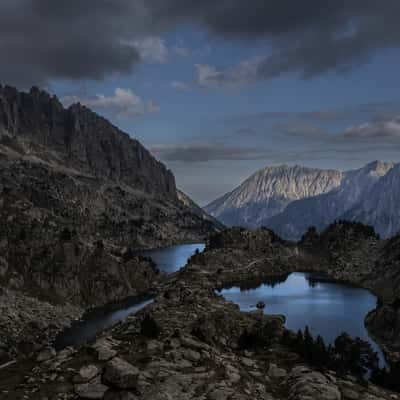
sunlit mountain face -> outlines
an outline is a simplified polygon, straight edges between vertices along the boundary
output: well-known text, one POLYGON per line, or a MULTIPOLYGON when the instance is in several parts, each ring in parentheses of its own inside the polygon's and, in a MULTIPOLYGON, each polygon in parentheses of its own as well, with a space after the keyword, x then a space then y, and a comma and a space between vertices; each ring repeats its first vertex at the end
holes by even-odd
POLYGON ((115 0, 58 2, 29 0, 4 0, 0 6, 0 50, 3 55, 0 67, 0 82, 26 89, 36 85, 58 95, 66 106, 77 101, 89 106, 138 139, 173 170, 179 187, 202 206, 230 191, 255 171, 270 165, 299 164, 315 168, 346 170, 359 168, 372 160, 398 161, 400 129, 400 99, 396 84, 398 77, 400 30, 397 19, 400 9, 399 3, 393 0, 334 2, 327 5, 315 0, 296 2, 286 0, 279 2, 256 0, 248 4, 238 0, 228 2, 163 0, 115 0))

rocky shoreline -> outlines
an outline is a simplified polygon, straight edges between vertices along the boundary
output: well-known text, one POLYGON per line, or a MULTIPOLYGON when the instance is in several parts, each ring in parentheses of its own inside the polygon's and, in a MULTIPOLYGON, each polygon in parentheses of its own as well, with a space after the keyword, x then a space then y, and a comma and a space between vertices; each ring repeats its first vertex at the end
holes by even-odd
MULTIPOLYGON (((218 238, 212 238, 205 252, 193 256, 184 269, 158 283, 154 302, 109 331, 100 334, 95 342, 57 353, 45 348, 32 366, 28 360, 22 362, 23 377, 12 387, 7 387, 7 377, 15 372, 15 366, 6 367, 0 375, 0 392, 6 400, 23 398, 36 399, 118 399, 122 400, 149 399, 179 399, 236 400, 260 398, 272 400, 291 399, 361 400, 396 399, 398 395, 371 384, 362 384, 351 376, 339 376, 334 371, 320 370, 305 365, 301 357, 280 343, 285 330, 283 316, 264 316, 261 310, 249 313, 241 312, 237 306, 228 302, 213 292, 219 285, 227 287, 235 276, 244 284, 255 278, 261 281, 267 277, 278 277, 309 265, 310 269, 330 274, 316 254, 310 254, 303 248, 282 242, 269 231, 228 230, 218 238), (240 337, 260 326, 268 335, 270 342, 266 349, 246 350, 240 347, 240 337)), ((346 271, 339 270, 336 262, 331 276, 342 277, 346 271)))

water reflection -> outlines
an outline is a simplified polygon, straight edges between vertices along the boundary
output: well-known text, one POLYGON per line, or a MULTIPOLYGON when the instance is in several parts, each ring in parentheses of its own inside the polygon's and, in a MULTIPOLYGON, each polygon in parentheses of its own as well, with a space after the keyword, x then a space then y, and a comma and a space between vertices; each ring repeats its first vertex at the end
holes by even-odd
POLYGON ((265 283, 249 290, 244 290, 238 287, 227 288, 219 291, 225 298, 238 304, 243 311, 255 310, 257 302, 264 302, 266 306, 263 312, 267 314, 282 314, 286 316, 286 327, 295 331, 309 326, 310 330, 314 336, 321 335, 327 343, 333 343, 334 339, 343 332, 347 332, 351 337, 357 337, 370 342, 372 346, 379 354, 382 361, 384 360, 382 353, 376 343, 369 336, 364 324, 364 319, 367 313, 376 307, 376 298, 370 291, 342 284, 328 282, 321 277, 300 273, 291 273, 283 282, 265 283))
POLYGON ((130 315, 135 313, 153 301, 149 298, 145 299, 146 298, 131 297, 121 302, 107 305, 106 306, 97 308, 84 314, 83 319, 74 323, 56 337, 55 344, 56 350, 60 350, 66 347, 78 345, 87 342, 93 341, 96 337, 98 333, 107 329, 126 319, 130 315))
MULTIPOLYGON (((69 328, 60 333, 56 338, 55 343, 56 350, 60 350, 68 346, 74 346, 94 340, 99 333, 113 326, 152 302, 151 297, 131 297, 119 302, 109 304, 105 306, 94 309, 84 315, 82 320, 75 323, 69 328)), ((169 274, 177 271, 186 265, 188 259, 197 251, 203 251, 206 245, 202 243, 196 244, 188 244, 173 246, 161 249, 142 252, 143 256, 151 257, 156 264, 159 270, 169 274)))
POLYGON ((160 270, 168 274, 176 272, 186 265, 187 261, 196 251, 202 252, 205 247, 205 243, 198 243, 196 244, 189 244, 172 246, 160 249, 152 250, 141 252, 141 256, 142 255, 146 257, 151 257, 152 259, 160 270))

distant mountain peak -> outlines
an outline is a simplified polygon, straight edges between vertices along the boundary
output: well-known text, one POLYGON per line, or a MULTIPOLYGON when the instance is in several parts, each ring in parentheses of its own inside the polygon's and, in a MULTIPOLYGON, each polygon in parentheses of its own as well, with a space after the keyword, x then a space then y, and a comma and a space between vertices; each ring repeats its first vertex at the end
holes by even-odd
POLYGON ((275 166, 268 166, 256 172, 248 178, 244 182, 231 192, 226 194, 204 208, 212 215, 228 225, 257 226, 261 220, 277 214, 282 211, 292 201, 312 196, 329 191, 340 184, 343 176, 341 172, 333 170, 326 170, 307 167, 299 165, 279 165, 275 166))

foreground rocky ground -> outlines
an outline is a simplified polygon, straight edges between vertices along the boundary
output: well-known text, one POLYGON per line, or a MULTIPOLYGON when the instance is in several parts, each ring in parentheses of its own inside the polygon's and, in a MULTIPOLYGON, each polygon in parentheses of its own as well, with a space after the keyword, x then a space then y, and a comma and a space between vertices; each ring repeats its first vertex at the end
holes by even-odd
POLYGON ((84 106, 76 104, 66 109, 56 97, 36 88, 24 93, 12 87, 0 85, 0 311, 0 360, 12 357, 18 348, 22 354, 26 342, 32 341, 32 337, 40 337, 35 346, 44 338, 53 336, 55 330, 80 315, 83 309, 141 293, 156 285, 162 278, 152 262, 134 254, 134 250, 164 246, 176 243, 199 241, 220 228, 220 224, 206 214, 176 187, 173 174, 136 140, 84 106))
POLYGON ((306 366, 298 356, 279 344, 279 339, 284 331, 284 317, 278 316, 265 317, 261 313, 243 313, 235 306, 219 297, 191 273, 182 274, 165 285, 153 303, 121 325, 101 336, 95 342, 76 349, 65 349, 57 354, 50 349, 44 349, 37 357, 33 368, 27 363, 23 364, 24 371, 19 380, 10 386, 10 375, 16 374, 13 367, 3 370, 0 376, 0 387, 2 399, 133 399, 303 399, 370 399, 397 399, 397 395, 371 385, 361 385, 351 377, 340 377, 331 371, 318 371, 306 366), (259 323, 270 333, 271 345, 262 351, 246 351, 239 347, 239 339, 245 331, 252 329, 259 323))
POLYGON ((365 320, 369 330, 380 344, 389 360, 396 362, 400 361, 400 235, 389 240, 381 240, 370 227, 357 223, 339 222, 332 225, 319 235, 311 228, 300 242, 285 242, 268 229, 250 230, 239 228, 232 228, 212 238, 206 252, 194 257, 188 268, 208 277, 217 288, 229 285, 237 285, 243 287, 250 287, 268 279, 283 276, 295 271, 322 273, 329 279, 370 289, 379 299, 377 309, 371 312, 365 320))
POLYGON ((57 353, 51 348, 43 348, 35 357, 7 367, 0 370, 0 393, 2 399, 121 399, 202 399, 209 400, 270 399, 374 400, 397 399, 398 395, 373 385, 359 382, 352 376, 340 376, 326 369, 318 370, 306 365, 299 355, 282 345, 281 339, 285 332, 283 316, 264 316, 262 312, 244 313, 236 306, 215 294, 214 288, 234 283, 249 285, 270 276, 276 277, 294 270, 303 270, 307 265, 310 270, 324 271, 335 278, 356 282, 367 281, 367 272, 351 270, 351 262, 342 263, 342 256, 352 254, 355 262, 364 251, 363 245, 380 246, 378 239, 366 234, 361 236, 359 243, 343 248, 333 239, 339 231, 350 236, 361 234, 340 224, 328 232, 330 252, 317 253, 310 250, 311 242, 317 240, 325 242, 321 237, 307 237, 300 245, 283 242, 268 230, 252 231, 232 229, 214 237, 210 242, 206 252, 193 256, 186 268, 158 284, 158 293, 153 303, 110 331, 100 334, 96 341, 74 349, 68 348, 57 353), (248 349, 242 346, 242 337, 255 329, 261 329, 268 337, 268 344, 260 348, 248 349))

